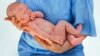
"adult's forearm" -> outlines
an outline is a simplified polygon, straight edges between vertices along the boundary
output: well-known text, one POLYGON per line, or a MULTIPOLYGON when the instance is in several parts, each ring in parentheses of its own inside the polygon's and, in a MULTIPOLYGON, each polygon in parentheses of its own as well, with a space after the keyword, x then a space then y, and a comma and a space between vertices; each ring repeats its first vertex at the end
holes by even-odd
POLYGON ((32 30, 28 32, 33 36, 34 36, 34 37, 41 45, 42 46, 47 49, 53 52, 58 53, 62 53, 69 50, 70 49, 74 47, 74 46, 70 44, 66 39, 66 41, 62 46, 51 41, 52 40, 46 39, 48 38, 43 39, 44 37, 39 35, 39 37, 37 33, 37 35, 34 35, 34 32, 36 31, 32 30))
POLYGON ((45 41, 41 39, 37 36, 34 36, 35 39, 40 43, 42 47, 46 48, 46 49, 56 53, 62 53, 69 50, 73 48, 75 46, 71 45, 67 40, 61 47, 59 44, 55 44, 55 43, 49 40, 49 42, 47 41, 45 41))
POLYGON ((28 30, 28 33, 32 35, 33 37, 34 35, 34 37, 41 45, 42 46, 47 49, 53 52, 57 53, 61 53, 67 51, 72 48, 75 47, 69 43, 67 39, 62 46, 53 42, 54 41, 52 41, 48 39, 52 36, 47 35, 47 33, 43 32, 38 29, 38 27, 35 27, 37 25, 34 25, 34 27, 35 28, 29 27, 27 25, 26 30, 28 30))

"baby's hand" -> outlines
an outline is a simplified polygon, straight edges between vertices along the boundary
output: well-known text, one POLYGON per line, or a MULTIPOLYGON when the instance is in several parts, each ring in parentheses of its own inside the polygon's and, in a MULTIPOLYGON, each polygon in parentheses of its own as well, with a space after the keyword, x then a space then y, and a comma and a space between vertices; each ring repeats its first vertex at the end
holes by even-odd
POLYGON ((44 14, 43 13, 39 11, 36 11, 32 13, 34 14, 36 18, 43 18, 44 16, 44 14))
POLYGON ((34 11, 36 12, 32 12, 30 18, 32 20, 34 20, 36 18, 43 18, 44 17, 43 13, 39 11, 34 11))

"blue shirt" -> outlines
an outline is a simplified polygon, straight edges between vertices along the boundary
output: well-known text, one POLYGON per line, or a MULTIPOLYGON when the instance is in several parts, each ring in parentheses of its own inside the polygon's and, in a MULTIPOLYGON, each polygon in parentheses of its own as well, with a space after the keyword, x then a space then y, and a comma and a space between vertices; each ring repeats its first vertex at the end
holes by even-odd
MULTIPOLYGON (((83 24, 83 28, 81 34, 87 35, 90 36, 96 36, 95 23, 94 24, 93 11, 93 1, 91 0, 17 0, 17 2, 20 2, 25 4, 33 11, 41 11, 43 12, 45 16, 45 20, 47 20, 53 23, 54 24, 55 24, 60 20, 65 20, 69 22, 70 23, 75 27, 79 24, 81 24, 79 23, 83 24)), ((21 39, 22 37, 26 43, 30 45, 32 47, 41 48, 39 49, 43 49, 45 48, 41 47, 39 43, 28 34, 26 33, 22 33, 21 39)))

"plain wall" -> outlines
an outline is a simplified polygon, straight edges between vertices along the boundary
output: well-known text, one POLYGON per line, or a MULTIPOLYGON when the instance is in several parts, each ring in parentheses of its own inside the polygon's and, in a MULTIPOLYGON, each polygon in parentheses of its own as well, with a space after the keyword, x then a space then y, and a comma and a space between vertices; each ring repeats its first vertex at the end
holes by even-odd
MULTIPOLYGON (((22 31, 19 30, 15 27, 9 22, 5 21, 4 19, 6 16, 6 9, 9 4, 15 1, 16 0, 0 0, 0 56, 18 56, 17 47, 20 36, 22 31)), ((100 40, 100 37, 99 39, 100 35, 100 21, 99 23, 100 19, 100 0, 94 0, 94 15, 96 27, 97 33, 97 37, 88 37, 84 40, 83 44, 84 46, 84 50, 85 56, 100 56, 100 42, 99 44, 100 40)))

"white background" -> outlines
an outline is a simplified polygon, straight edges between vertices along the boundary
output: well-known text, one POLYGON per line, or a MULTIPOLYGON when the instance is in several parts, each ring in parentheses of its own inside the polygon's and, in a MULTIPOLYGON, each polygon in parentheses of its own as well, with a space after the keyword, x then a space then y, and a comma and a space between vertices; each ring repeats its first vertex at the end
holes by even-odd
MULTIPOLYGON (((4 19, 6 16, 6 9, 9 4, 15 1, 16 0, 0 0, 0 56, 18 56, 17 49, 18 42, 21 34, 21 31, 17 30, 11 23, 4 20, 4 19)), ((100 56, 100 42, 99 44, 100 40, 100 37, 99 39, 100 35, 100 0, 94 0, 94 15, 96 27, 97 33, 97 37, 88 37, 84 40, 83 44, 84 46, 84 50, 85 56, 100 56)))

